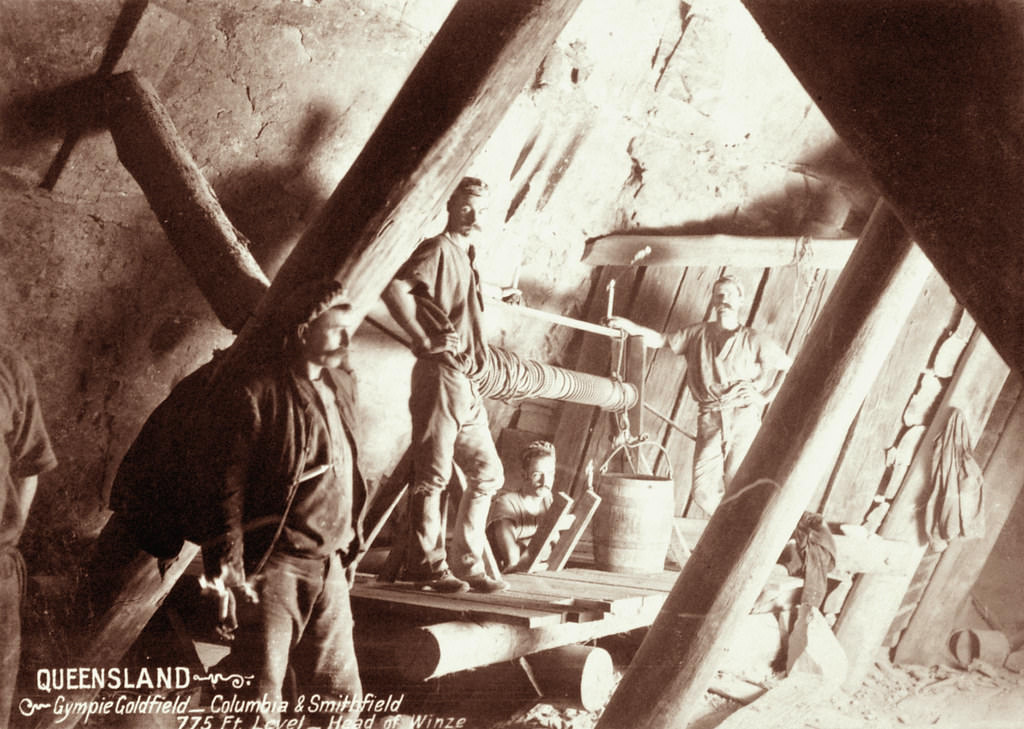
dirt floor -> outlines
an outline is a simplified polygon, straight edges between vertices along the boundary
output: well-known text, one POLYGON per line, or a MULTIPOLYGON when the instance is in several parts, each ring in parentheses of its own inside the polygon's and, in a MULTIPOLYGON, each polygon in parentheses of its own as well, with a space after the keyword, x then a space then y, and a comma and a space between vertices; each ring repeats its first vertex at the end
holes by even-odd
MULTIPOLYGON (((773 673, 767 666, 738 673, 718 673, 700 705, 694 708, 686 729, 1024 729, 1024 674, 975 660, 968 669, 946 666, 893 666, 881 653, 859 689, 851 694, 840 690, 821 691, 817 680, 794 687, 783 673, 773 673), (734 698, 753 688, 755 692, 742 701, 734 698), (758 698, 752 697, 762 689, 769 690, 758 698), (787 685, 790 699, 784 698, 787 685)), ((602 712, 583 710, 573 701, 537 697, 521 669, 513 662, 457 674, 416 686, 387 685, 384 694, 398 690, 406 697, 402 719, 389 725, 397 729, 424 726, 422 716, 465 718, 464 729, 594 729, 602 712)), ((598 642, 613 656, 617 684, 637 644, 635 636, 611 636, 598 642)))
MULTIPOLYGON (((878 663, 870 673, 861 688, 852 695, 840 691, 808 713, 802 709, 796 717, 779 713, 743 725, 749 729, 768 729, 776 726, 783 729, 1024 729, 1024 675, 978 664, 970 671, 944 667, 899 667, 878 663)), ((541 701, 520 709, 512 718, 492 724, 490 729, 590 729, 596 725, 599 713, 587 712, 562 704, 541 701)), ((742 703, 708 693, 687 729, 712 729, 743 707, 742 703)), ((769 680, 766 685, 778 684, 778 680, 769 680)))
MULTIPOLYGON (((887 660, 877 660, 859 689, 851 694, 841 690, 821 690, 817 679, 795 686, 782 674, 763 672, 758 677, 719 672, 699 706, 695 707, 686 729, 1024 729, 1024 675, 975 660, 968 670, 949 666, 894 666, 887 660), (760 698, 732 699, 753 687, 768 689, 760 698)), ((416 688, 408 687, 405 722, 391 724, 398 729, 422 726, 422 716, 465 718, 464 729, 594 729, 602 711, 585 711, 571 701, 536 697, 522 671, 512 663, 454 675, 416 688)), ((621 677, 631 643, 603 641, 614 657, 616 683, 621 677)))
POLYGON ((927 667, 914 666, 894 667, 888 664, 877 664, 859 691, 852 696, 842 695, 833 698, 828 707, 823 707, 821 716, 804 726, 834 729, 868 727, 940 727, 950 729, 1018 729, 1024 726, 1024 675, 975 663, 970 671, 939 666, 927 667))

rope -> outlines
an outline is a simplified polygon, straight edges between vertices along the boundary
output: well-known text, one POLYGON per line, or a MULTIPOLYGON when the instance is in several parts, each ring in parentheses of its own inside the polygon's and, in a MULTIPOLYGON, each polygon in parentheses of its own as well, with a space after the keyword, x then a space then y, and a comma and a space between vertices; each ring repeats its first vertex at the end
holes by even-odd
POLYGON ((794 245, 794 251, 792 265, 800 266, 808 256, 812 254, 812 237, 804 235, 797 238, 794 245))
POLYGON ((507 350, 495 347, 488 347, 486 360, 473 378, 482 395, 503 401, 532 398, 544 398, 595 406, 604 410, 619 411, 633 407, 638 399, 636 388, 632 385, 609 378, 573 371, 523 358, 507 350))

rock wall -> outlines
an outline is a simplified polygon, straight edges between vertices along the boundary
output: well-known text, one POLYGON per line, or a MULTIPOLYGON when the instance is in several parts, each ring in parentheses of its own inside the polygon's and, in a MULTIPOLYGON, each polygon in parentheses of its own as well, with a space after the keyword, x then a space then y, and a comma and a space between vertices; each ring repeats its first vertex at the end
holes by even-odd
MULTIPOLYGON (((147 3, 113 0, 5 0, 0 12, 0 260, 5 308, 0 333, 33 363, 62 466, 44 479, 24 543, 33 573, 61 573, 106 520, 105 495, 118 460, 146 415, 178 379, 231 341, 174 256, 134 180, 119 166, 109 137, 90 117, 90 98, 73 85, 99 71, 137 69, 154 83, 182 138, 267 273, 272 275, 356 155, 453 4, 450 0, 164 0, 147 3), (63 142, 77 139, 52 190, 39 187, 63 142), (131 10, 139 21, 115 63, 111 39, 131 10)), ((491 243, 480 260, 484 276, 502 285, 518 281, 531 307, 579 316, 594 273, 578 261, 589 237, 630 229, 780 235, 836 232, 871 201, 872 189, 812 103, 738 3, 719 0, 685 4, 674 0, 586 1, 471 169, 493 188, 491 243)), ((407 432, 405 369, 410 356, 369 326, 355 346, 373 436, 366 448, 381 470, 407 432)), ((573 364, 573 333, 514 314, 492 320, 494 342, 545 362, 573 364)), ((514 416, 514 408, 494 408, 497 426, 514 416)))

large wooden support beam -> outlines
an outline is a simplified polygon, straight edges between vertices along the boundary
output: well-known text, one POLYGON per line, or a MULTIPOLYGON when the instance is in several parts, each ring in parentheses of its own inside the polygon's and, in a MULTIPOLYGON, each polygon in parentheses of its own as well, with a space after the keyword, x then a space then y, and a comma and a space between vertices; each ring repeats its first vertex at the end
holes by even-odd
POLYGON ((269 285, 269 281, 251 254, 248 242, 227 217, 209 184, 180 138, 170 118, 150 83, 132 71, 111 77, 101 85, 107 121, 120 161, 136 180, 165 231, 170 243, 190 272, 221 322, 237 333, 253 313, 269 285))
POLYGON ((1024 65, 1024 5, 1018 0, 992 0, 985 2, 906 2, 902 0, 870 0, 863 2, 804 1, 795 13, 791 4, 770 0, 743 0, 754 18, 844 141, 864 160, 884 193, 935 266, 1001 354, 1019 372, 1024 371, 1024 286, 1024 246, 1020 233, 1024 228, 1024 65))
POLYGON ((914 547, 909 557, 908 569, 902 573, 861 575, 853 586, 836 623, 835 631, 849 658, 849 670, 844 686, 852 691, 860 685, 898 610, 928 544, 923 515, 932 486, 931 464, 934 441, 942 433, 953 407, 961 410, 970 433, 976 441, 980 436, 1009 370, 999 355, 980 331, 976 331, 962 358, 962 364, 955 374, 908 470, 898 493, 879 531, 884 538, 904 540, 914 547))
POLYGON ((734 480, 734 486, 712 518, 597 726, 601 729, 659 729, 685 726, 688 715, 698 704, 728 648, 729 638, 753 605, 776 560, 819 482, 829 474, 834 458, 878 370, 900 332, 910 308, 931 268, 922 253, 906 236, 902 226, 885 203, 880 203, 781 389, 734 480))
POLYGON ((579 4, 581 0, 460 0, 447 18, 365 147, 283 266, 261 304, 257 318, 271 310, 299 282, 327 275, 344 284, 355 314, 360 321, 419 241, 431 232, 425 228, 439 212, 478 150, 487 142, 516 96, 522 91, 579 4))
POLYGON ((925 591, 900 640, 893 657, 896 662, 929 665, 936 663, 948 653, 947 642, 955 627, 957 615, 969 596, 1024 486, 1024 474, 1020 467, 1020 448, 1024 438, 1024 398, 1019 398, 984 472, 985 492, 984 502, 985 534, 980 539, 958 540, 951 543, 943 553, 925 591))
POLYGON ((726 235, 612 234, 588 241, 581 261, 594 266, 609 265, 671 266, 681 267, 702 266, 733 266, 763 268, 799 265, 809 268, 840 269, 847 263, 856 243, 856 239, 812 239, 808 237, 745 237, 726 235))
MULTIPOLYGON (((126 579, 117 597, 116 604, 90 626, 91 632, 82 643, 75 665, 85 668, 108 668, 119 663, 190 563, 198 555, 199 547, 187 541, 177 557, 166 566, 162 574, 155 558, 140 550, 132 561, 124 567, 123 573, 126 579)), ((56 713, 41 712, 31 725, 35 729, 73 729, 87 714, 75 713, 66 716, 56 713)), ((68 702, 91 701, 100 690, 93 687, 66 691, 64 697, 68 702)))
MULTIPOLYGON (((660 602, 645 598, 636 608, 608 612, 600 620, 546 624, 538 627, 485 620, 480 621, 460 620, 423 626, 381 639, 371 648, 382 664, 390 667, 409 681, 423 681, 462 671, 512 660, 557 647, 584 642, 649 626, 660 610, 660 602)), ((743 616, 739 628, 728 642, 740 658, 730 665, 738 666, 743 663, 770 665, 781 649, 781 638, 776 631, 778 623, 774 616, 763 613, 743 616)))

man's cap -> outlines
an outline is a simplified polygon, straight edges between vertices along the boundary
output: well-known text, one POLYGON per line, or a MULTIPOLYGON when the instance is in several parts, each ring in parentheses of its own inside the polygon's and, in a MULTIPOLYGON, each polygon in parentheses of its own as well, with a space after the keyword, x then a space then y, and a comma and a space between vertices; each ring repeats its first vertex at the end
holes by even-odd
POLYGON ((477 196, 486 194, 489 190, 488 186, 484 181, 479 178, 470 176, 465 176, 460 181, 453 192, 450 198, 454 198, 460 195, 475 195, 477 196))
POLYGON ((346 309, 350 307, 342 285, 334 279, 318 279, 300 284, 290 291, 276 309, 273 318, 276 324, 284 331, 290 331, 300 326, 310 324, 331 309, 338 308, 346 309))
POLYGON ((741 298, 745 298, 745 291, 743 286, 739 279, 730 274, 724 274, 718 278, 713 286, 716 286, 728 284, 734 286, 738 291, 741 298))

